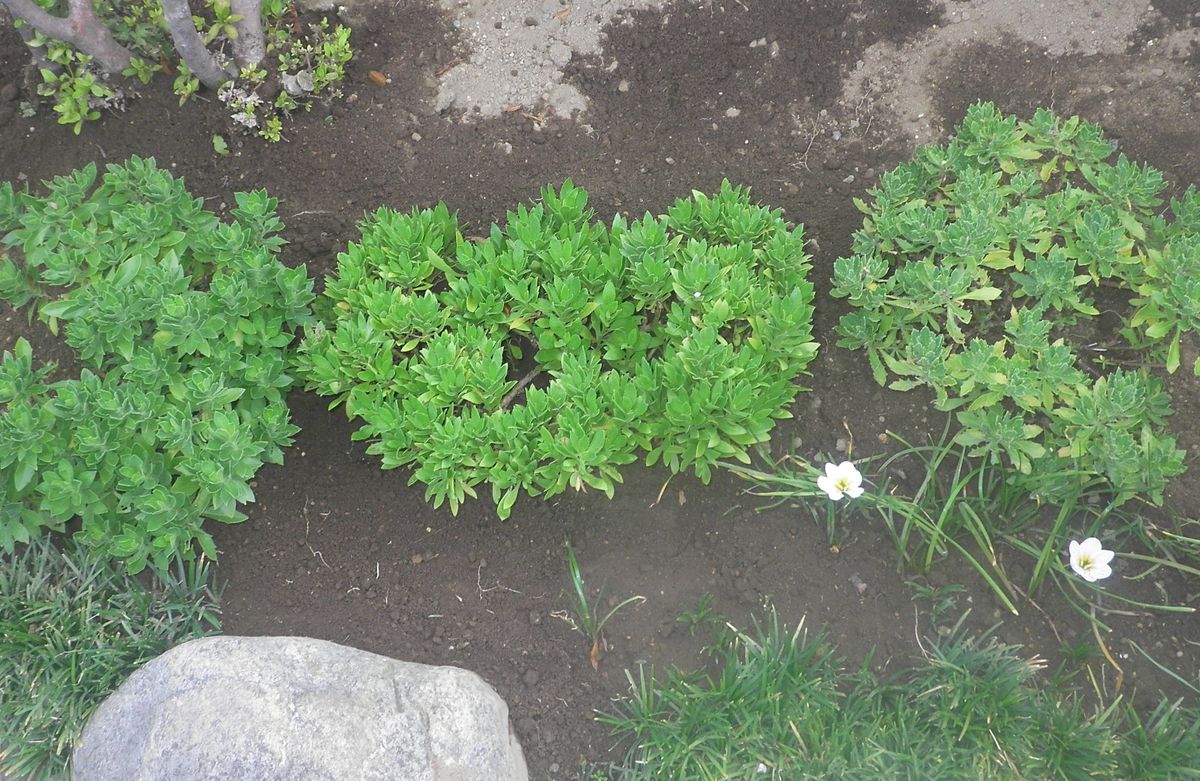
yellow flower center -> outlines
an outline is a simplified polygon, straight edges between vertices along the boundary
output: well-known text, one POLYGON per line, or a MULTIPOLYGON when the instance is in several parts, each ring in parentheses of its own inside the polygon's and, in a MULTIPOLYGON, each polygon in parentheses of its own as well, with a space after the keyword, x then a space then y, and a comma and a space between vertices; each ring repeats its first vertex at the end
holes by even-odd
POLYGON ((1090 569, 1095 565, 1090 555, 1086 554, 1081 555, 1079 560, 1079 564, 1082 569, 1090 569))
POLYGON ((844 493, 848 491, 851 487, 851 481, 846 477, 841 477, 837 479, 835 484, 838 490, 844 493))

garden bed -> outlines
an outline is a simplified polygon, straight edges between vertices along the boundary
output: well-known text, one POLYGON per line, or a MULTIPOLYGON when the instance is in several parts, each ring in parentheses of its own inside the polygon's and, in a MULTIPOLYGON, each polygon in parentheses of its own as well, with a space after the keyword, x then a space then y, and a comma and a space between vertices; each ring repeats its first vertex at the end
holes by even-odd
MULTIPOLYGON (((89 124, 77 138, 46 111, 31 119, 9 113, 0 128, 0 181, 36 180, 135 154, 154 157, 222 216, 234 205, 232 193, 263 187, 280 200, 288 265, 306 263, 319 288, 364 213, 384 204, 401 211, 442 201, 478 232, 546 185, 570 178, 588 190, 597 215, 659 213, 690 191, 716 192, 723 177, 751 187, 754 198, 805 224, 817 291, 815 333, 822 346, 791 412, 772 434, 773 451, 860 458, 894 450, 891 431, 912 442, 940 435, 945 419, 920 392, 897 393, 878 387, 862 354, 835 348, 833 330, 846 305, 827 296, 834 258, 845 254, 862 217, 851 202, 920 144, 943 137, 977 99, 1027 117, 1039 105, 1101 123, 1129 156, 1159 168, 1177 190, 1200 180, 1200 78, 1199 17, 1183 2, 1159 2, 1127 28, 1122 1, 1091 0, 1096 30, 1076 33, 1052 25, 1033 35, 1030 20, 993 15, 997 3, 747 2, 641 10, 609 23, 603 54, 574 58, 565 75, 592 103, 579 120, 541 119, 533 106, 472 123, 433 109, 437 76, 464 54, 448 15, 421 2, 383 3, 356 30, 344 105, 298 118, 283 143, 233 142, 228 157, 214 154, 211 136, 227 130, 216 104, 179 108, 164 84, 151 85, 128 110, 89 124), (392 79, 381 87, 367 76, 375 69, 392 79)), ((720 470, 706 487, 690 475, 631 465, 611 501, 598 491, 519 501, 503 523, 488 501, 468 502, 455 517, 426 503, 403 471, 387 472, 350 437, 355 426, 321 396, 294 390, 288 400, 300 432, 281 466, 266 465, 257 475, 247 523, 215 529, 226 634, 310 635, 410 661, 458 665, 478 672, 506 698, 535 778, 568 776, 582 760, 617 759, 620 751, 592 716, 628 689, 625 671, 641 664, 694 666, 709 630, 676 620, 710 593, 713 612, 743 627, 768 599, 786 622, 823 626, 852 667, 872 651, 875 669, 903 667, 920 653, 918 637, 934 636, 970 608, 969 623, 1077 672, 1087 664, 1110 697, 1117 692, 1114 671, 1097 652, 1091 626, 1048 588, 1013 617, 969 567, 952 556, 925 578, 897 572, 894 546, 883 528, 864 519, 842 527, 833 541, 805 510, 787 504, 766 511, 735 477, 720 470), (647 601, 618 612, 607 630, 610 647, 593 670, 587 641, 554 614, 571 608, 564 541, 569 538, 590 588, 603 587, 604 606, 641 594, 647 601), (930 587, 965 585, 950 607, 916 596, 911 579, 930 587)), ((1200 622, 1193 615, 1140 611, 1102 616, 1113 629, 1103 640, 1124 671, 1123 688, 1143 704, 1192 693, 1136 649, 1194 683, 1200 673, 1200 622)), ((1165 380, 1176 410, 1170 424, 1192 470, 1169 484, 1167 498, 1182 515, 1200 516, 1195 454, 1200 451, 1200 380, 1188 372, 1199 345, 1185 342, 1183 369, 1165 380)), ((1106 585, 1124 596, 1151 603, 1198 605, 1197 584, 1163 570, 1136 582, 1119 576, 1106 585)), ((0 351, 27 334, 37 357, 70 362, 62 343, 4 308, 0 351)), ((0 74, 16 74, 26 54, 14 32, 0 31, 0 74)), ((1022 558, 1002 548, 1000 557, 1022 575, 1022 558)))

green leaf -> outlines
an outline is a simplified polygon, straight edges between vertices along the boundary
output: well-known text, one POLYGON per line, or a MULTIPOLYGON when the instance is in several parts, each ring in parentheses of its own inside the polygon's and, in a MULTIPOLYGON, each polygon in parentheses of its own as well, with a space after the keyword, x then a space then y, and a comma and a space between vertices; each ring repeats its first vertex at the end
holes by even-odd
POLYGON ((967 292, 960 297, 967 300, 986 301, 992 301, 998 299, 1003 292, 998 288, 989 286, 967 292))
POLYGON ((1166 368, 1169 373, 1173 374, 1179 367, 1181 363, 1180 344, 1181 346, 1181 329, 1176 329, 1174 336, 1169 347, 1167 355, 1166 368))

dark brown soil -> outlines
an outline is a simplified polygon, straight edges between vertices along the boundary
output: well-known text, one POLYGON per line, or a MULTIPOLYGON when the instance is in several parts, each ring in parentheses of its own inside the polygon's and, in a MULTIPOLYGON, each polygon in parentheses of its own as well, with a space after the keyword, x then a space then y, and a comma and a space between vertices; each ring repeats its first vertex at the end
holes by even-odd
MULTIPOLYGON (((723 177, 752 186, 758 199, 779 206, 813 238, 821 353, 787 423, 779 427, 773 445, 809 456, 829 452, 852 431, 855 457, 889 451, 886 429, 914 439, 941 432, 942 420, 922 397, 879 389, 859 356, 833 347, 832 330, 842 306, 825 295, 833 260, 845 251, 861 217, 850 201, 912 150, 887 117, 841 102, 841 80, 873 42, 909 40, 940 20, 941 7, 921 2, 749 1, 674 8, 665 27, 656 11, 611 27, 605 52, 620 60, 629 91, 594 61, 573 61, 568 75, 592 100, 587 125, 555 121, 543 126, 515 111, 495 121, 462 124, 431 112, 435 74, 454 57, 456 43, 440 13, 418 3, 382 4, 357 31, 345 104, 297 119, 283 144, 237 143, 228 158, 212 154, 211 136, 227 129, 214 102, 179 108, 166 83, 155 83, 123 114, 108 116, 74 136, 48 114, 0 123, 0 179, 34 181, 96 161, 153 155, 217 209, 231 203, 233 191, 264 187, 279 199, 290 242, 285 257, 319 277, 329 271, 363 213, 382 204, 405 210, 444 200, 474 226, 485 226, 544 185, 569 177, 589 191, 597 213, 660 211, 693 189, 714 190, 723 177), (781 45, 778 58, 750 57, 749 43, 763 37, 781 45), (392 75, 393 83, 379 88, 366 78, 372 68, 392 75)), ((704 630, 693 635, 676 618, 710 593, 714 610, 741 627, 769 599, 787 621, 826 627, 852 666, 873 649, 876 667, 904 665, 918 653, 915 636, 933 634, 926 601, 915 601, 884 530, 866 522, 851 524, 833 545, 802 508, 783 507, 760 513, 735 479, 719 473, 710 486, 654 469, 629 468, 614 501, 594 493, 519 502, 511 520, 501 523, 485 503, 467 505, 457 517, 430 508, 404 472, 385 472, 350 437, 354 425, 320 398, 298 390, 291 395, 293 418, 303 429, 283 466, 262 469, 248 523, 217 530, 227 633, 316 636, 405 660, 463 666, 481 673, 506 698, 535 778, 567 776, 581 760, 615 758, 620 750, 591 718, 627 689, 625 670, 641 663, 694 666, 704 630), (556 615, 571 610, 563 542, 571 539, 589 584, 606 605, 637 593, 648 600, 616 615, 598 672, 588 664, 588 643, 556 615)), ((1120 62, 1047 57, 1014 41, 961 51, 935 88, 946 131, 975 99, 995 99, 1004 110, 1026 113, 1037 105, 1084 114, 1114 130, 1129 153, 1162 169, 1177 183, 1200 181, 1198 123, 1161 115, 1172 103, 1139 98, 1136 78, 1107 98, 1091 91, 1101 74, 1121 74, 1120 62)), ((1001 622, 999 635, 1053 660, 1071 646, 1094 644, 1089 628, 1046 588, 1037 608, 1023 602, 1021 617, 1007 616, 971 571, 949 560, 929 582, 967 585, 949 619, 970 608, 977 629, 1001 622)), ((1192 616, 1106 614, 1115 631, 1105 640, 1126 669, 1125 686, 1149 702, 1162 688, 1176 697, 1187 692, 1132 650, 1130 638, 1191 681, 1200 669, 1200 630, 1192 616)), ((1181 446, 1200 452, 1200 404, 1196 379, 1183 372, 1170 380, 1181 446)), ((1117 579, 1122 594, 1149 602, 1197 603, 1196 586, 1160 572, 1139 581, 1117 579)), ((13 31, 0 31, 0 81, 17 81, 24 55, 13 31)), ((1186 512, 1200 512, 1195 476, 1174 483, 1171 494, 1186 512)), ((5 309, 0 348, 10 344, 24 320, 5 309)), ((1094 655, 1090 664, 1112 689, 1112 672, 1094 655)), ((40 355, 57 349, 35 334, 40 355)), ((1190 18, 1172 6, 1171 23, 1190 18)), ((1017 554, 1000 552, 1018 570, 1017 554)))

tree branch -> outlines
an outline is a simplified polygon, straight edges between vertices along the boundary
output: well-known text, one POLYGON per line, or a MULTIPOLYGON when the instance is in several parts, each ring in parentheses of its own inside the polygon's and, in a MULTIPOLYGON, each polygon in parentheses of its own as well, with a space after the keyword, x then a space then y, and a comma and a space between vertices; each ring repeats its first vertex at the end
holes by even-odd
POLYGON ((13 16, 26 22, 45 35, 70 44, 83 53, 91 57, 100 68, 109 73, 119 73, 129 67, 132 55, 129 50, 117 43, 110 32, 97 18, 90 0, 69 0, 69 14, 66 18, 53 16, 43 10, 30 0, 0 0, 0 4, 6 6, 13 16))
POLYGON ((519 381, 502 400, 499 409, 507 409, 519 394, 537 377, 542 373, 542 369, 535 368, 522 377, 519 381))
POLYGON ((220 66, 213 55, 206 47, 194 24, 187 0, 162 0, 164 18, 170 31, 177 51, 190 71, 205 86, 214 89, 232 78, 234 74, 227 71, 220 66))

